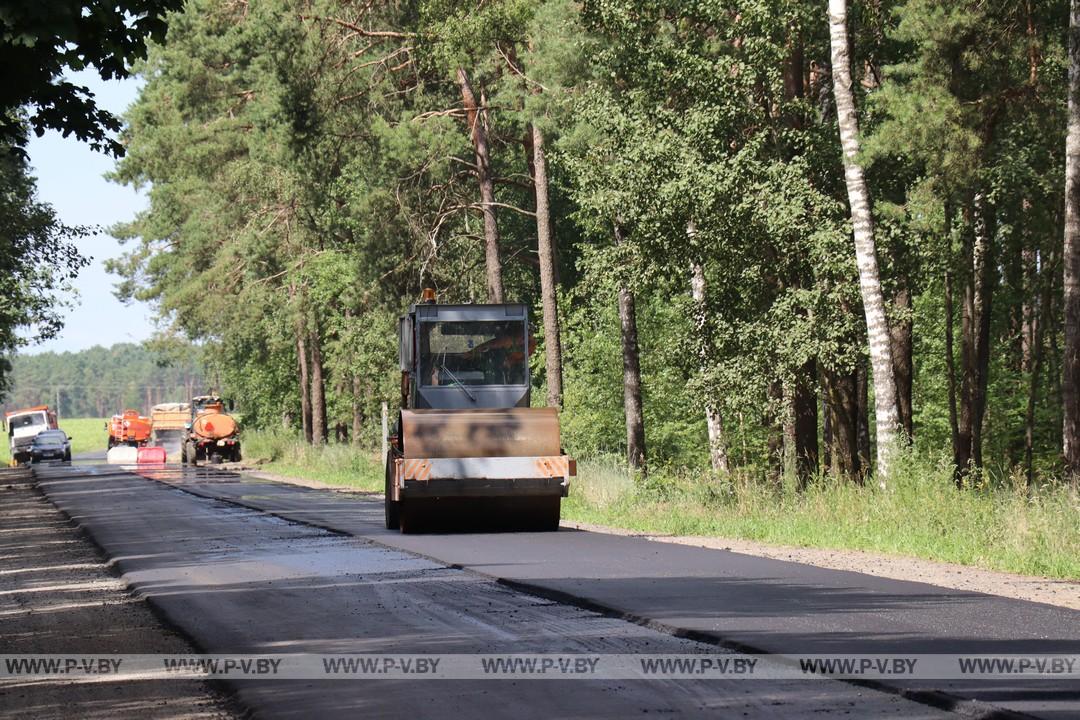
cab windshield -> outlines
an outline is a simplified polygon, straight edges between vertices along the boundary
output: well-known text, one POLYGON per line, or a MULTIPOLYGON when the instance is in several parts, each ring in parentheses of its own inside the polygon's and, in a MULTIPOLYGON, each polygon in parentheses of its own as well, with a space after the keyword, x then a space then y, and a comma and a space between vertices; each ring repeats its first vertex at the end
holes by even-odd
POLYGON ((457 385, 523 385, 527 382, 525 340, 525 324, 521 321, 470 321, 466 322, 420 322, 419 342, 421 383, 426 386, 457 385))
POLYGON ((44 412, 36 412, 15 416, 8 419, 8 435, 13 434, 16 429, 43 425, 47 424, 46 416, 44 412))

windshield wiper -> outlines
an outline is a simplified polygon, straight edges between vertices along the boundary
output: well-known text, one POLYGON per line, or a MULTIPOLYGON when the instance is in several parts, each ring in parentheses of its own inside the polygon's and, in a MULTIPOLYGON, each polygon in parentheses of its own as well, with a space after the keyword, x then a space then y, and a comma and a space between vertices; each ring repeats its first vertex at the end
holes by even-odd
POLYGON ((469 398, 472 402, 476 402, 476 397, 468 389, 444 363, 441 366, 442 371, 446 373, 453 381, 456 387, 459 387, 469 398))

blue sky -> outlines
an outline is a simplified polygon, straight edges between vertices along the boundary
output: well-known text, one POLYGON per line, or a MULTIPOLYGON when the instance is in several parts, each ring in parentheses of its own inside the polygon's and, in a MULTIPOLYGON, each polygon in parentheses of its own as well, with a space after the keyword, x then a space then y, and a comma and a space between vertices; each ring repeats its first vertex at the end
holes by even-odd
MULTIPOLYGON (((39 198, 53 206, 62 222, 69 225, 95 225, 106 228, 117 222, 130 219, 146 205, 146 197, 130 188, 109 182, 102 176, 113 167, 114 159, 95 151, 71 137, 65 139, 57 132, 48 132, 42 138, 32 137, 28 150, 36 178, 39 198)), ((97 345, 109 345, 119 342, 138 342, 149 338, 153 331, 152 308, 142 303, 123 304, 111 294, 116 279, 105 272, 103 265, 105 259, 120 255, 123 249, 116 240, 103 232, 77 241, 82 253, 94 261, 82 271, 75 284, 80 294, 77 307, 69 314, 65 328, 55 339, 20 350, 26 355, 46 351, 74 351, 97 345)), ((92 71, 70 74, 74 82, 88 87, 95 95, 100 105, 117 114, 122 113, 135 101, 141 80, 103 81, 92 71)))

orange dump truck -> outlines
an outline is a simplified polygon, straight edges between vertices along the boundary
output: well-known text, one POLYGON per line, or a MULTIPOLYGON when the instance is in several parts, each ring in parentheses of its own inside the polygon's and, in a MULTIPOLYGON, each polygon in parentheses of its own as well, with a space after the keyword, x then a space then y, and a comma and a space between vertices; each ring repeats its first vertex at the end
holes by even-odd
POLYGON ((151 409, 153 444, 165 448, 168 454, 180 452, 184 441, 190 419, 190 407, 189 403, 173 402, 154 405, 151 409))
POLYGON ((141 447, 147 445, 150 439, 152 427, 151 418, 140 415, 137 410, 127 409, 120 414, 114 415, 106 425, 108 433, 108 449, 121 445, 126 445, 134 447, 141 447))

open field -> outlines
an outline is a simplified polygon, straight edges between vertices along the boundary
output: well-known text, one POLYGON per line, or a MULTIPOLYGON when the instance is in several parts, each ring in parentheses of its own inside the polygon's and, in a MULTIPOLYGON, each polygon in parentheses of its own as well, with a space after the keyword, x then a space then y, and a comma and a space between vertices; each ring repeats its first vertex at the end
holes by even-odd
MULTIPOLYGON (((903 555, 1022 574, 1071 579, 1080 578, 1080 499, 1075 491, 1060 485, 1025 488, 1021 483, 956 490, 946 465, 911 452, 893 484, 887 489, 821 480, 800 494, 789 488, 769 488, 754 480, 735 477, 711 478, 659 471, 645 484, 632 478, 617 459, 582 460, 562 515, 567 519, 656 534, 728 537, 803 547, 861 550, 903 555)), ((383 479, 377 451, 332 444, 322 449, 309 447, 287 435, 252 432, 245 434, 245 459, 265 459, 264 468, 278 474, 371 491, 381 491, 383 479)))
MULTIPOLYGON (((64 430, 72 440, 72 455, 100 450, 104 451, 107 439, 107 433, 104 427, 106 422, 105 418, 62 418, 59 422, 60 429, 64 430)), ((10 459, 9 445, 6 437, 1 450, 0 448, 0 463, 6 465, 10 459)))

